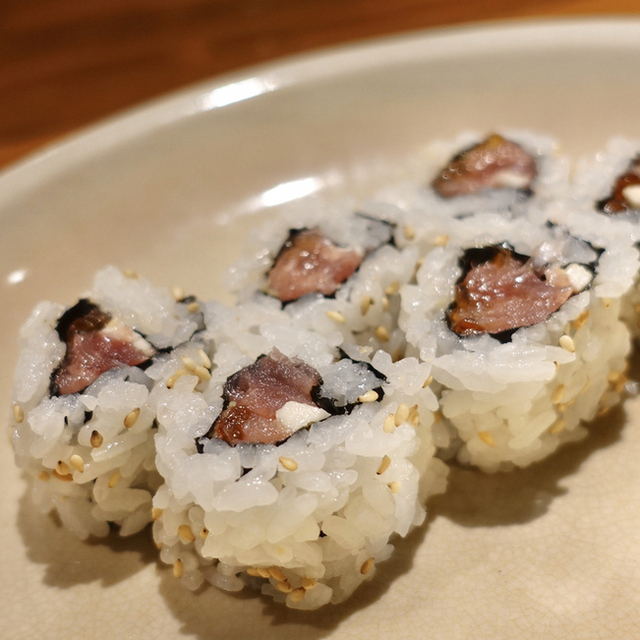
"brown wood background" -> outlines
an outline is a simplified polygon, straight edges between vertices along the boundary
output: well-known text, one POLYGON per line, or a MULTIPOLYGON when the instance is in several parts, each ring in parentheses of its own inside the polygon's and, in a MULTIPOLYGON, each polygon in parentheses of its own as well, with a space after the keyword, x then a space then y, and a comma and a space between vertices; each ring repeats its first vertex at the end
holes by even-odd
POLYGON ((136 103, 211 76, 290 54, 362 39, 420 29, 478 21, 580 15, 638 13, 640 5, 633 0, 0 0, 0 167, 70 131, 136 103))

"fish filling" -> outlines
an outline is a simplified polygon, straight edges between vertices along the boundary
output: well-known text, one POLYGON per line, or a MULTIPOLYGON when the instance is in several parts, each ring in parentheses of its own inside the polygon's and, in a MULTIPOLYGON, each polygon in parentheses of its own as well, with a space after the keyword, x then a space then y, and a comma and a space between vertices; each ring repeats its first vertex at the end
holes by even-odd
POLYGON ((82 300, 62 315, 56 328, 61 340, 66 344, 66 352, 62 361, 52 374, 50 388, 51 395, 64 395, 76 393, 85 389, 104 373, 116 367, 137 366, 146 362, 156 353, 151 345, 140 335, 87 300, 82 300))
POLYGON ((605 214, 614 215, 640 210, 640 156, 638 156, 630 164, 626 172, 619 177, 616 182, 610 195, 597 203, 598 209, 605 214))
POLYGON ((492 134, 487 139, 455 156, 448 165, 432 180, 432 187, 441 197, 446 198, 472 194, 488 189, 503 189, 510 188, 530 192, 531 183, 538 173, 534 158, 519 145, 496 134, 492 134))
POLYGON ((507 341, 515 330, 542 322, 561 307, 570 297, 583 289, 592 280, 592 273, 582 265, 570 264, 565 268, 555 265, 537 266, 533 258, 516 253, 507 243, 501 245, 467 250, 461 260, 463 273, 456 287, 455 299, 447 314, 447 321, 452 331, 461 336, 467 336, 486 333, 507 341))
POLYGON ((268 293, 285 302, 295 301, 307 294, 319 293, 325 296, 333 295, 338 289, 359 267, 365 255, 360 249, 341 247, 333 243, 317 228, 290 231, 289 237, 278 254, 268 275, 268 293))

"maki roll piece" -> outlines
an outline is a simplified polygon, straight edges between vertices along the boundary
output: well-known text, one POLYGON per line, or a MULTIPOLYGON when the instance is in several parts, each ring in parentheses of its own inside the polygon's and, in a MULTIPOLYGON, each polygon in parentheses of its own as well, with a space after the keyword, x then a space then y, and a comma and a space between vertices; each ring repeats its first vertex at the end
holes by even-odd
POLYGON ((147 373, 159 356, 193 335, 202 326, 202 314, 189 302, 178 302, 165 290, 153 287, 143 278, 126 276, 111 266, 97 274, 92 290, 75 305, 65 310, 59 305, 45 302, 38 305, 21 330, 21 351, 14 383, 11 433, 17 462, 32 478, 34 499, 43 512, 56 510, 65 526, 82 538, 108 535, 110 523, 119 525, 120 535, 129 535, 138 531, 150 521, 152 495, 161 481, 155 469, 153 438, 155 414, 147 402, 154 383, 147 373))
POLYGON ((604 151, 589 157, 582 158, 577 162, 573 187, 569 195, 557 201, 545 214, 552 222, 565 226, 571 233, 588 241, 597 246, 606 247, 609 258, 608 277, 612 291, 609 295, 623 296, 622 315, 636 341, 640 338, 638 322, 640 318, 640 286, 638 282, 638 245, 640 241, 640 141, 617 138, 610 140, 604 151))
POLYGON ((581 437, 585 432, 581 425, 619 402, 625 383, 626 360, 630 347, 629 333, 620 317, 621 299, 602 295, 611 289, 599 265, 607 260, 607 250, 597 250, 559 228, 490 215, 467 217, 447 246, 431 250, 417 274, 417 284, 404 287, 402 325, 406 330, 410 351, 433 363, 433 377, 439 386, 441 411, 446 419, 438 424, 433 436, 444 453, 488 471, 506 470, 514 466, 525 466, 550 454, 563 442, 581 437))
POLYGON ((194 377, 184 376, 156 397, 159 427, 156 439, 158 469, 166 481, 154 498, 154 539, 161 549, 161 557, 188 588, 196 589, 205 581, 224 590, 237 591, 248 585, 294 609, 313 609, 343 600, 375 574, 376 564, 391 556, 393 536, 402 536, 424 520, 426 497, 444 490, 446 466, 434 457, 431 429, 436 402, 433 392, 423 384, 429 377, 429 366, 412 357, 395 364, 383 351, 367 362, 330 345, 319 335, 297 327, 286 318, 279 324, 263 317, 252 327, 247 319, 251 306, 229 310, 219 308, 209 315, 223 315, 207 327, 216 336, 211 380, 200 390, 194 377), (236 325, 236 338, 224 336, 236 325))
POLYGON ((285 211, 274 221, 259 230, 252 242, 254 257, 232 267, 232 278, 241 303, 251 299, 274 299, 300 325, 325 335, 336 331, 362 345, 377 349, 382 348, 397 357, 401 357, 404 347, 403 336, 396 326, 399 307, 398 289, 413 276, 417 251, 412 247, 399 248, 395 243, 396 226, 385 219, 362 212, 353 213, 352 205, 334 205, 326 202, 308 203, 309 207, 285 211))
POLYGON ((484 212, 493 212, 508 216, 524 216, 532 204, 549 201, 568 190, 568 160, 559 154, 556 143, 549 138, 521 132, 495 133, 483 137, 476 134, 465 134, 451 142, 435 142, 425 150, 425 159, 428 166, 425 186, 414 198, 414 206, 444 216, 463 216, 484 212))

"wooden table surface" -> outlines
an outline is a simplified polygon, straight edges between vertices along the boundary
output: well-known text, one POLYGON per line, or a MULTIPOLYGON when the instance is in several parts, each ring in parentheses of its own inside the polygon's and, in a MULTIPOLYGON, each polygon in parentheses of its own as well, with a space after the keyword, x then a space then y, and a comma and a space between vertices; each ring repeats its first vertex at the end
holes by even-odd
POLYGON ((4 166, 44 144, 79 127, 134 104, 209 77, 287 55, 388 34, 478 21, 584 15, 638 13, 636 0, 537 0, 533 2, 506 0, 344 0, 0 0, 0 166, 4 166))

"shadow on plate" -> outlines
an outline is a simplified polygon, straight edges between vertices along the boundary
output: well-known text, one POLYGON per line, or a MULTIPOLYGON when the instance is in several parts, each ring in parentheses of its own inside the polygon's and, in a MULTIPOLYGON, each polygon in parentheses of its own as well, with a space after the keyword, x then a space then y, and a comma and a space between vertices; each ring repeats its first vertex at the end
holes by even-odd
POLYGON ((39 512, 31 500, 29 484, 20 499, 17 517, 17 525, 26 548, 26 552, 30 561, 46 565, 44 581, 47 585, 62 588, 99 581, 106 587, 122 582, 143 569, 156 559, 157 552, 151 540, 150 530, 146 529, 130 538, 119 537, 115 531, 103 539, 92 539, 83 542, 63 527, 56 515, 45 515, 39 512))

